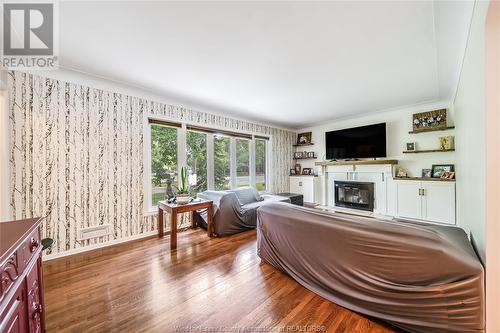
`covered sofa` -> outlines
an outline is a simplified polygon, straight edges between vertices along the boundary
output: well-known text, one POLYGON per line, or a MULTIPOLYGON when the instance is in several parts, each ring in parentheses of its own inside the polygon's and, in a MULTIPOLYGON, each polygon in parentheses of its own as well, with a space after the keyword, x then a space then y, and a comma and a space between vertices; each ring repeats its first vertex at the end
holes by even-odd
POLYGON ((436 332, 485 332, 484 270, 464 231, 456 227, 428 225, 414 223, 376 220, 372 218, 341 214, 335 214, 289 205, 274 203, 258 209, 257 244, 260 258, 289 275, 306 288, 335 303, 351 310, 386 321, 409 332, 431 333, 436 332))
MULTIPOLYGON (((239 188, 239 189, 223 191, 206 191, 198 194, 199 199, 212 200, 214 205, 214 231, 217 236, 225 236, 256 228, 257 209, 266 204, 273 202, 290 202, 289 198, 276 195, 266 194, 261 194, 256 190, 250 187, 239 188)), ((197 213, 198 224, 206 228, 207 224, 206 211, 197 213)))

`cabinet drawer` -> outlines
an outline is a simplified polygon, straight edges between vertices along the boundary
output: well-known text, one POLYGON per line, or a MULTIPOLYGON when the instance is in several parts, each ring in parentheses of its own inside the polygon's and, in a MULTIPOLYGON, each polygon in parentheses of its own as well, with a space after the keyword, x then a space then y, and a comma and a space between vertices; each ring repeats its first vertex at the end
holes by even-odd
POLYGON ((40 229, 36 228, 26 240, 22 244, 18 251, 18 255, 20 264, 20 270, 23 271, 30 260, 36 253, 38 249, 42 246, 41 244, 40 229))

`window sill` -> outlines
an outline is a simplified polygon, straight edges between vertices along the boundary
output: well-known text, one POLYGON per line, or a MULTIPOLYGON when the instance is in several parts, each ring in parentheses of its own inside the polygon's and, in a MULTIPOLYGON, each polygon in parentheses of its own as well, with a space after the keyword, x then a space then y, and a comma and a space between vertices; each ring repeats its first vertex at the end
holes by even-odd
POLYGON ((153 207, 144 211, 144 217, 152 216, 157 214, 158 213, 158 209, 157 207, 153 207))

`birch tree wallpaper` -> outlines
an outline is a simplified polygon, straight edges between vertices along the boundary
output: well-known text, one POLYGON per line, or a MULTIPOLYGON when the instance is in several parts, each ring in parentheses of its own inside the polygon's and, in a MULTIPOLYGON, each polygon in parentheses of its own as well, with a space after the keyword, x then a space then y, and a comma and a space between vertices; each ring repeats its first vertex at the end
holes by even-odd
MULTIPOLYGON (((295 139, 295 133, 291 131, 147 100, 140 98, 14 71, 9 73, 9 110, 11 145, 10 167, 11 173, 11 195, 10 202, 12 218, 17 219, 39 216, 44 217, 43 236, 55 239, 52 254, 132 236, 156 230, 157 214, 145 214, 144 199, 145 168, 144 151, 144 126, 148 116, 152 116, 179 122, 185 121, 206 126, 223 127, 233 131, 245 131, 271 136, 270 147, 272 152, 271 167, 273 174, 269 190, 275 192, 288 191, 288 172, 291 167, 292 145, 295 139), (111 235, 82 241, 77 238, 79 229, 108 223, 111 227, 111 235)), ((181 220, 179 228, 190 223, 185 215, 181 220)), ((166 231, 171 227, 167 223, 166 231)))

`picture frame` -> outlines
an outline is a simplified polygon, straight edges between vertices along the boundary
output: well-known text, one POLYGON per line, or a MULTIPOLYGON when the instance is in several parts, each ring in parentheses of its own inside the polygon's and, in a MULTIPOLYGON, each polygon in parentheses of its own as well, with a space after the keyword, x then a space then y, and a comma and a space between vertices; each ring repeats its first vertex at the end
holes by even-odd
POLYGON ((296 175, 296 171, 293 167, 291 170, 290 168, 290 175, 293 176, 291 175, 296 175))
POLYGON ((417 113, 413 115, 412 123, 414 132, 425 131, 440 129, 446 128, 447 124, 447 109, 440 109, 426 112, 417 113))
POLYGON ((312 143, 311 138, 312 140, 312 132, 305 132, 303 133, 299 133, 297 136, 297 145, 308 145, 312 143))
POLYGON ((302 171, 302 175, 312 175, 312 168, 303 168, 302 171))
POLYGON ((397 170, 396 175, 398 178, 406 178, 408 177, 408 173, 406 169, 401 167, 400 166, 397 170))
POLYGON ((444 172, 441 176, 440 178, 443 179, 454 179, 455 177, 455 172, 444 172))
POLYGON ((444 137, 439 137, 439 149, 444 150, 450 150, 454 149, 454 136, 442 136, 444 137))
POLYGON ((432 169, 422 169, 422 178, 431 178, 432 176, 432 169))
POLYGON ((416 142, 409 142, 407 143, 406 144, 406 150, 409 151, 415 151, 416 149, 416 142))
POLYGON ((442 175, 446 172, 454 172, 454 165, 452 164, 441 164, 437 165, 432 165, 432 169, 431 174, 432 174, 432 178, 441 178, 442 175))

